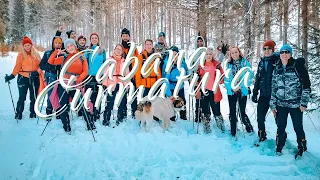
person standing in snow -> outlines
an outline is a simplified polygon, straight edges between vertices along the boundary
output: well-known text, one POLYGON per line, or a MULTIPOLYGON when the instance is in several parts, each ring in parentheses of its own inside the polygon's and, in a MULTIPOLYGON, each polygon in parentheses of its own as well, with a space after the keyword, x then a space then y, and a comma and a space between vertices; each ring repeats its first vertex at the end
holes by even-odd
POLYGON ((285 130, 287 125, 288 114, 290 114, 294 128, 297 137, 298 149, 298 154, 296 155, 302 156, 303 152, 307 150, 306 143, 305 133, 303 127, 303 113, 306 109, 310 99, 311 85, 308 73, 304 63, 303 59, 296 59, 292 58, 292 49, 290 45, 284 44, 280 50, 280 58, 281 60, 274 70, 272 80, 272 87, 270 104, 270 108, 275 116, 278 128, 277 131, 277 135, 276 139, 277 145, 276 151, 278 155, 280 155, 285 144, 286 138, 287 138, 285 130))
MULTIPOLYGON (((166 73, 165 70, 165 68, 168 62, 168 57, 167 57, 164 62, 164 65, 162 71, 162 77, 166 78, 169 82, 168 87, 166 91, 166 95, 167 97, 171 97, 177 84, 177 77, 179 77, 181 73, 177 66, 177 61, 175 61, 174 65, 173 65, 170 73, 166 73)), ((186 103, 184 88, 184 85, 181 85, 178 94, 179 97, 183 99, 184 103, 185 105, 186 103)), ((178 47, 177 46, 173 46, 169 49, 173 51, 173 57, 175 57, 179 51, 178 47)), ((182 110, 178 113, 180 113, 180 119, 187 120, 186 114, 186 110, 182 110)), ((182 65, 182 67, 185 71, 187 76, 188 74, 188 69, 185 61, 183 58, 182 65)), ((172 118, 172 120, 175 120, 175 118, 172 118)))
POLYGON ((258 69, 255 78, 254 88, 253 91, 252 100, 254 103, 258 103, 257 109, 257 113, 258 131, 259 142, 262 142, 267 139, 267 136, 265 128, 265 123, 266 115, 269 109, 269 104, 271 96, 271 87, 272 75, 275 65, 279 59, 279 55, 275 53, 274 52, 275 45, 276 45, 274 41, 270 40, 266 40, 263 45, 264 57, 261 58, 261 60, 258 65, 258 69), (259 91, 260 93, 259 100, 258 97, 259 91))
MULTIPOLYGON (((76 32, 74 30, 70 30, 66 32, 67 36, 68 39, 72 39, 77 43, 78 43, 77 40, 76 32)), ((64 26, 59 26, 59 28, 56 32, 55 36, 61 37, 59 36, 61 36, 63 31, 64 31, 64 26)))
POLYGON ((78 48, 79 51, 82 51, 87 49, 89 47, 87 46, 86 45, 86 37, 85 37, 82 35, 80 35, 77 40, 78 44, 77 48, 78 48))
POLYGON ((29 118, 37 118, 34 110, 34 106, 37 96, 40 82, 39 79, 39 73, 42 73, 39 67, 40 62, 41 58, 38 52, 33 46, 32 40, 26 36, 23 39, 22 44, 23 48, 18 54, 16 61, 16 63, 11 75, 5 75, 5 81, 6 83, 15 78, 18 73, 17 83, 19 92, 19 98, 17 104, 15 118, 21 120, 22 118, 22 114, 24 110, 24 106, 28 90, 29 90, 30 104, 29 108, 30 112, 29 118))
MULTIPOLYGON (((138 57, 139 61, 139 67, 137 72, 135 76, 136 78, 136 88, 137 88, 141 85, 143 85, 144 89, 143 97, 147 96, 151 88, 157 80, 161 78, 161 76, 162 78, 160 66, 158 69, 158 74, 152 70, 151 74, 147 77, 143 77, 141 73, 141 71, 143 64, 148 58, 150 56, 155 52, 153 45, 153 41, 151 39, 147 39, 146 41, 145 39, 144 49, 138 57)), ((152 64, 153 63, 151 63, 147 69, 150 69, 152 64)))
MULTIPOLYGON (((241 82, 241 88, 237 90, 233 90, 231 87, 231 83, 233 79, 240 69, 244 67, 248 67, 252 68, 248 60, 244 57, 243 56, 239 48, 235 46, 230 49, 230 60, 227 64, 227 69, 225 71, 230 70, 229 76, 227 79, 226 75, 224 79, 225 86, 227 90, 229 106, 230 114, 229 114, 231 129, 231 134, 234 138, 236 136, 237 126, 237 102, 239 107, 240 118, 242 122, 245 126, 247 132, 249 133, 253 132, 253 128, 249 119, 245 111, 246 111, 247 96, 249 95, 249 88, 244 85, 244 81, 241 82)), ((250 85, 252 81, 253 75, 252 71, 250 74, 249 82, 248 84, 250 85)), ((241 80, 244 76, 245 74, 239 79, 241 80)))
MULTIPOLYGON (((214 93, 212 88, 215 81, 216 75, 216 70, 220 71, 221 75, 224 73, 220 63, 218 61, 214 60, 214 52, 213 48, 208 48, 206 56, 206 60, 204 65, 204 69, 202 69, 199 65, 199 73, 202 79, 205 74, 205 73, 209 73, 209 77, 208 82, 206 86, 206 90, 208 91, 208 95, 207 96, 202 93, 201 104, 202 109, 204 114, 204 123, 203 121, 204 128, 203 128, 205 133, 209 133, 211 132, 210 123, 210 117, 211 115, 210 106, 214 116, 214 118, 216 121, 217 127, 223 131, 225 130, 224 121, 221 114, 220 107, 220 102, 222 99, 222 94, 219 86, 215 94, 214 93)), ((219 82, 222 84, 223 82, 224 81, 219 82)))
MULTIPOLYGON (((121 71, 124 65, 125 58, 124 60, 123 55, 123 47, 121 44, 117 44, 113 52, 113 55, 107 60, 111 60, 116 61, 116 68, 114 72, 113 73, 113 79, 111 80, 107 78, 103 83, 103 86, 108 87, 112 85, 113 85, 112 94, 112 96, 108 94, 107 97, 106 104, 106 108, 104 112, 104 116, 103 125, 105 126, 109 126, 110 124, 111 112, 114 106, 114 102, 117 94, 119 91, 119 87, 120 89, 119 83, 121 83, 126 86, 127 82, 122 82, 120 78, 121 76, 121 71)), ((118 108, 116 123, 117 127, 124 120, 126 113, 127 98, 127 94, 124 94, 123 98, 122 99, 118 108)), ((125 76, 129 75, 129 69, 126 70, 125 76)))
MULTIPOLYGON (((93 51, 97 48, 99 48, 94 56, 92 51, 87 51, 83 54, 88 62, 88 66, 89 66, 88 70, 88 74, 92 77, 90 81, 86 85, 85 89, 91 88, 92 90, 92 94, 90 98, 91 102, 95 104, 98 93, 98 84, 95 77, 98 71, 102 65, 106 60, 106 51, 102 48, 100 47, 99 42, 99 37, 97 33, 92 33, 90 36, 90 43, 89 49, 93 50, 93 51)), ((94 106, 93 113, 93 118, 95 122, 97 120, 95 119, 100 119, 100 109, 101 108, 97 109, 94 106)))
MULTIPOLYGON (((46 80, 47 85, 53 82, 58 78, 61 67, 60 65, 52 65, 48 63, 49 58, 54 51, 59 49, 62 50, 64 49, 62 39, 59 37, 57 36, 53 38, 52 45, 52 49, 45 52, 41 60, 40 65, 40 69, 46 72, 45 73, 44 75, 46 80)), ((52 92, 52 89, 48 91, 47 105, 46 112, 47 115, 52 114, 53 110, 52 104, 51 103, 50 98, 49 98, 52 92)), ((61 52, 60 56, 62 56, 66 53, 62 51, 61 52)), ((61 117, 59 116, 55 117, 58 119, 61 117)))
POLYGON ((165 38, 166 38, 166 34, 164 32, 160 32, 158 36, 158 41, 155 45, 155 51, 156 53, 160 53, 161 54, 161 58, 160 69, 164 68, 163 67, 164 61, 165 60, 167 55, 166 50, 167 52, 168 48, 165 38))
MULTIPOLYGON (((128 29, 124 28, 121 32, 121 41, 122 39, 121 45, 122 43, 124 53, 123 54, 125 60, 127 56, 130 49, 130 43, 128 43, 130 40, 130 31, 128 29)), ((131 104, 131 113, 133 118, 135 118, 135 113, 137 109, 137 100, 135 99, 131 104)), ((137 49, 136 48, 132 56, 138 57, 139 55, 139 53, 137 49)), ((131 81, 135 87, 136 85, 135 78, 133 77, 131 80, 131 81)), ((129 70, 131 71, 134 66, 134 63, 133 63, 129 66, 129 70)), ((125 111, 125 116, 127 116, 127 108, 125 111)))
MULTIPOLYGON (((70 121, 69 113, 70 107, 69 98, 73 98, 75 91, 76 90, 66 91, 59 83, 57 89, 58 95, 60 100, 59 101, 60 107, 67 106, 67 109, 63 112, 60 114, 64 130, 67 132, 71 132, 70 121)), ((88 64, 86 59, 81 54, 69 67, 66 72, 64 77, 65 79, 69 79, 72 75, 76 76, 76 84, 80 83, 87 77, 88 73, 88 64)), ((74 56, 77 52, 77 46, 74 40, 72 39, 68 39, 63 43, 66 48, 68 54, 66 55, 61 56, 59 55, 63 52, 59 49, 55 50, 50 57, 48 61, 50 65, 61 65, 61 67, 74 56)), ((84 118, 87 124, 87 128, 88 130, 92 130, 96 128, 91 118, 90 118, 85 114, 90 114, 85 112, 84 118)))
MULTIPOLYGON (((201 117, 202 112, 199 108, 200 104, 201 93, 200 90, 197 94, 196 99, 196 103, 195 118, 195 122, 201 122, 202 120, 202 115, 201 117)), ((201 36, 199 36, 195 39, 197 39, 196 46, 197 48, 204 47, 205 41, 204 43, 204 38, 201 36)), ((198 84, 201 80, 201 79, 200 77, 198 80, 198 84)), ((194 57, 197 59, 201 56, 199 55, 198 57, 194 57)), ((197 71, 198 74, 199 70, 198 72, 199 68, 197 71)), ((197 75, 201 77, 199 74, 197 75)))

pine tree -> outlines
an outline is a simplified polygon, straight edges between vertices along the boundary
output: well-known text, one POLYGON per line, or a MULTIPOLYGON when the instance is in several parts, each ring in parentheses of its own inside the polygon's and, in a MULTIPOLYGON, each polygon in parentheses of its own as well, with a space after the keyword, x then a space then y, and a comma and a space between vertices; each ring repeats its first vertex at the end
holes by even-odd
POLYGON ((8 0, 0 0, 0 45, 3 42, 7 33, 8 27, 7 25, 9 21, 9 17, 8 12, 9 12, 8 8, 9 2, 8 0))
POLYGON ((11 33, 12 43, 20 43, 22 39, 26 32, 25 27, 25 16, 24 18, 25 6, 24 1, 18 0, 14 0, 13 2, 13 6, 12 19, 10 29, 11 29, 11 33))

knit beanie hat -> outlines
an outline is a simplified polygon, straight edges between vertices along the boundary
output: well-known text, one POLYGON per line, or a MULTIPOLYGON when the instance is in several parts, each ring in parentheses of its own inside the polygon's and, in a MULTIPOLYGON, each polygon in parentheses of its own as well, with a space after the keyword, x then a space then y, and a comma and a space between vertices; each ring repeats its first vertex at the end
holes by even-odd
POLYGON ((72 32, 76 32, 72 30, 67 31, 66 33, 68 37, 69 39, 70 37, 72 32))
POLYGON ((158 37, 163 36, 165 39, 166 35, 164 32, 160 32, 158 35, 158 37))
POLYGON ((274 53, 274 49, 276 44, 275 42, 271 40, 268 40, 264 42, 263 47, 266 47, 267 46, 271 48, 274 53))
POLYGON ((32 41, 29 37, 25 36, 24 37, 22 43, 22 45, 24 45, 28 43, 32 45, 32 41))
POLYGON ((86 42, 86 37, 85 37, 82 35, 80 35, 77 40, 78 42, 80 39, 84 39, 86 42))
POLYGON ((292 56, 292 47, 290 45, 286 44, 285 44, 281 47, 280 52, 281 54, 281 50, 282 51, 286 50, 289 51, 291 56, 292 56))
POLYGON ((123 30, 122 28, 121 35, 122 36, 124 34, 128 34, 130 37, 130 31, 128 29, 124 28, 123 30))
POLYGON ((64 43, 64 47, 68 47, 66 46, 71 43, 72 44, 76 47, 77 47, 76 42, 75 43, 74 39, 67 39, 64 43))

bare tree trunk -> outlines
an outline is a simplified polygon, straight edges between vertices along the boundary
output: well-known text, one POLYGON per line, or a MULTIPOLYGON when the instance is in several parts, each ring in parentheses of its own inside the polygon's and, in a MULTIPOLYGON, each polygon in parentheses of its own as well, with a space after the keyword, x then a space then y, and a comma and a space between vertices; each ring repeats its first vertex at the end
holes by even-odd
POLYGON ((278 3, 278 8, 279 24, 280 24, 279 29, 279 41, 282 41, 283 39, 283 26, 282 28, 283 21, 282 23, 283 19, 283 12, 282 8, 283 4, 283 0, 279 0, 278 3))
POLYGON ((308 0, 302 0, 302 56, 305 58, 306 62, 306 66, 308 70, 308 68, 308 36, 308 6, 310 1, 308 0))
POLYGON ((288 16, 289 0, 284 0, 284 10, 283 8, 284 12, 284 30, 283 34, 284 36, 283 40, 283 44, 287 44, 288 42, 287 43, 288 27, 289 25, 288 16))
POLYGON ((205 46, 207 46, 207 27, 206 29, 207 21, 207 10, 209 2, 209 0, 198 0, 197 9, 197 30, 200 35, 204 38, 205 42, 205 46))
POLYGON ((265 18, 265 28, 266 36, 265 40, 267 39, 271 39, 271 9, 270 11, 271 2, 270 0, 266 0, 265 3, 265 11, 266 9, 265 18))
POLYGON ((300 0, 297 0, 298 10, 298 35, 297 33, 298 37, 297 42, 297 47, 300 48, 301 47, 300 38, 301 38, 300 35, 301 31, 300 33, 301 30, 300 29, 301 24, 300 26, 301 20, 300 22, 301 16, 301 10, 300 12, 301 8, 301 5, 300 0))

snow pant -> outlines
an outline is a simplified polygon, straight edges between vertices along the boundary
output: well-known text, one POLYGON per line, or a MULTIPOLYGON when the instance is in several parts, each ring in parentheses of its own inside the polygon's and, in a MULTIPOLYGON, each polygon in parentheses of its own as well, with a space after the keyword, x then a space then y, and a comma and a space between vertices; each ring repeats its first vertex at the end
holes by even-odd
MULTIPOLYGON (((51 105, 50 97, 52 93, 53 89, 50 89, 47 94, 47 103, 46 114, 49 115, 47 114, 52 114, 53 110, 52 103, 51 105)), ((45 77, 47 84, 48 85, 56 80, 57 80, 57 75, 49 72, 46 72, 45 75, 45 77)))
MULTIPOLYGON (((184 104, 186 104, 185 93, 184 92, 184 88, 183 88, 179 90, 178 95, 184 102, 184 104)), ((182 110, 178 113, 180 114, 180 119, 187 120, 186 114, 186 110, 182 110)), ((170 90, 173 95, 174 90, 173 88, 172 90, 170 90)))
MULTIPOLYGON (((92 79, 86 84, 85 89, 86 90, 90 88, 92 89, 92 93, 90 99, 91 103, 92 101, 93 107, 93 114, 87 113, 88 115, 92 116, 92 118, 95 122, 98 119, 100 119, 100 112, 101 108, 100 107, 98 108, 94 107, 98 94, 98 85, 99 85, 95 78, 95 76, 92 76, 92 79)), ((83 109, 81 109, 81 114, 83 114, 83 109)))
POLYGON ((290 113, 294 129, 296 133, 298 146, 299 150, 303 145, 304 142, 305 144, 305 133, 303 127, 303 112, 300 111, 300 108, 290 108, 278 106, 276 109, 277 109, 276 117, 277 121, 277 128, 278 126, 277 133, 277 150, 281 151, 285 144, 286 139, 287 135, 285 131, 287 124, 288 114, 290 113))
MULTIPOLYGON (((137 109, 137 99, 135 98, 133 102, 131 104, 131 113, 133 117, 134 119, 135 117, 135 112, 137 109)), ((131 81, 134 86, 135 87, 136 87, 136 83, 134 78, 132 78, 131 81)), ((129 92, 128 93, 129 95, 129 92)))
MULTIPOLYGON (((112 109, 113 111, 114 103, 115 99, 118 91, 119 91, 119 85, 117 84, 113 92, 111 97, 108 93, 107 98, 107 102, 106 108, 104 112, 104 118, 103 123, 104 125, 108 125, 110 123, 111 113, 112 109)), ((118 109, 117 117, 116 122, 117 125, 124 121, 123 120, 125 116, 127 108, 126 109, 127 101, 127 94, 124 94, 124 95, 120 102, 118 109)))
POLYGON ((234 135, 236 134, 237 124, 237 102, 239 103, 240 115, 241 120, 242 122, 245 126, 247 132, 252 132, 253 130, 253 128, 249 119, 245 112, 247 99, 247 96, 242 96, 241 93, 237 93, 239 94, 229 95, 228 96, 229 108, 230 112, 229 116, 231 128, 231 134, 234 135))
POLYGON ((214 115, 215 116, 219 116, 221 115, 220 106, 220 102, 215 102, 214 99, 214 95, 213 91, 207 90, 208 92, 208 96, 205 96, 202 92, 201 105, 204 115, 209 115, 209 117, 211 113, 210 109, 210 107, 212 111, 214 115))
POLYGON ((39 88, 39 83, 40 85, 39 79, 38 77, 32 78, 28 78, 23 76, 19 74, 17 80, 18 89, 19 93, 19 96, 16 109, 16 113, 21 115, 24 110, 24 106, 28 90, 29 90, 30 103, 30 107, 29 108, 30 114, 35 114, 34 110, 34 106, 37 96, 39 88))
POLYGON ((266 115, 269 109, 269 105, 270 99, 265 97, 260 97, 258 102, 257 109, 257 115, 258 131, 259 129, 258 134, 259 138, 261 135, 264 139, 266 137, 266 133, 265 126, 266 115))
MULTIPOLYGON (((65 105, 67 106, 66 110, 60 115, 64 130, 67 131, 71 131, 70 122, 69 112, 70 110, 70 98, 73 98, 75 94, 76 91, 75 90, 67 92, 59 83, 58 87, 59 103, 61 108, 65 105)), ((88 131, 89 130, 91 129, 95 129, 94 123, 92 117, 88 114, 90 114, 88 111, 84 110, 84 107, 80 108, 83 110, 84 114, 84 119, 86 122, 88 131)))

